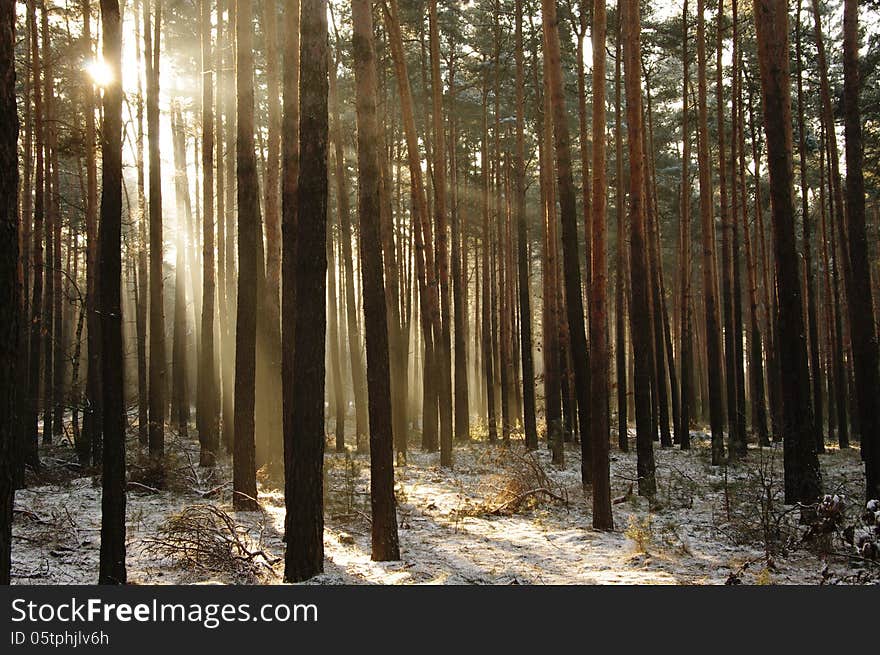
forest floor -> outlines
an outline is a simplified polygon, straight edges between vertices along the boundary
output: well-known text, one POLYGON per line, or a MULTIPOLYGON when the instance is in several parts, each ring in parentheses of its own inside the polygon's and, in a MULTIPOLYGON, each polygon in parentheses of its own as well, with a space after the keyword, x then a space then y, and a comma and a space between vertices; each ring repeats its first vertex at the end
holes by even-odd
MULTIPOLYGON (((476 441, 456 445, 454 470, 439 467, 439 454, 411 450, 407 466, 395 468, 401 561, 380 563, 370 560, 369 459, 366 454, 327 452, 325 463, 325 572, 311 581, 318 584, 663 584, 845 584, 878 583, 880 566, 857 558, 839 534, 804 541, 807 528, 798 524, 799 508, 782 504, 782 446, 750 450, 746 460, 724 467, 712 467, 706 436, 693 432, 693 450, 656 448, 658 493, 652 500, 635 495, 636 453, 612 452, 612 490, 615 531, 602 533, 591 528, 591 500, 580 484, 580 453, 578 444, 567 444, 565 468, 553 466, 545 447, 533 455, 525 454, 520 439, 507 446, 476 441)), ((280 584, 283 570, 283 491, 260 471, 259 512, 231 511, 231 472, 226 458, 213 470, 198 468, 198 442, 171 438, 164 478, 154 476, 139 455, 130 456, 127 519, 128 581, 138 584, 241 583, 280 584)), ((97 580, 100 527, 100 486, 96 476, 82 476, 71 448, 61 444, 42 451, 44 469, 15 498, 13 578, 17 584, 91 584, 97 580)), ((846 494, 851 524, 858 521, 864 484, 858 449, 831 449, 820 457, 825 492, 846 494)))

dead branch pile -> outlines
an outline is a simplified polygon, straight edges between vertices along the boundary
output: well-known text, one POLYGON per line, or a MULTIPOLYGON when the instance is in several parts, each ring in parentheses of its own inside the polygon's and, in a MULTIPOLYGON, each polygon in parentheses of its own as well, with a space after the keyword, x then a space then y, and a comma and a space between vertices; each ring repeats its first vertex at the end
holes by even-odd
POLYGON ((543 503, 552 502, 568 505, 568 495, 564 486, 549 476, 536 453, 522 453, 509 449, 503 449, 497 463, 496 474, 492 476, 487 486, 488 496, 485 501, 466 513, 474 515, 511 515, 531 510, 543 503))
POLYGON ((262 532, 254 536, 249 528, 236 523, 234 519, 222 509, 212 504, 197 504, 188 506, 178 513, 174 514, 158 528, 156 535, 144 540, 145 549, 148 553, 177 560, 180 564, 214 572, 237 575, 256 576, 261 566, 269 569, 278 559, 265 551, 262 545, 262 532))

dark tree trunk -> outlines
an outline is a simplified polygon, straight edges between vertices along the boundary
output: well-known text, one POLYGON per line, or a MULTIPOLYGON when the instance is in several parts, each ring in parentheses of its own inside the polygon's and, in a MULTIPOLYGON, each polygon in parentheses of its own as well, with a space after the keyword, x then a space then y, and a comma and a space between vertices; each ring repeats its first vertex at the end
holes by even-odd
MULTIPOLYGON (((147 211, 145 187, 144 144, 144 99, 140 74, 138 74, 136 104, 136 152, 138 208, 137 216, 138 232, 137 265, 137 290, 138 300, 136 310, 138 392, 138 442, 144 448, 148 445, 149 407, 147 349, 147 319, 149 272, 148 264, 147 211)), ((95 375, 92 375, 92 324, 99 325, 98 317, 96 312, 93 319, 90 315, 88 343, 90 361, 87 382, 87 390, 92 385, 98 385, 98 367, 94 365, 95 375)), ((141 69, 142 60, 141 19, 143 14, 134 8, 137 69, 141 69)), ((95 338, 95 357, 99 356, 97 345, 99 341, 95 338)), ((91 399, 88 404, 92 413, 95 413, 91 399)), ((91 267, 91 259, 86 264, 91 267)), ((97 220, 93 233, 96 233, 97 220)), ((97 391, 88 392, 96 395, 97 391)))
MULTIPOLYGON (((291 299, 285 291, 285 304, 294 297, 296 305, 284 310, 287 317, 292 312, 308 321, 308 329, 293 329, 293 343, 286 339, 286 349, 293 347, 293 369, 284 373, 285 493, 287 511, 285 580, 292 582, 305 580, 323 571, 323 480, 326 311, 326 246, 328 118, 328 89, 327 0, 301 0, 302 30, 301 34, 300 161, 296 207, 285 207, 283 231, 283 258, 296 257, 284 265, 284 287, 296 285, 291 299)), ((285 111, 290 100, 289 70, 285 70, 285 111)), ((292 58, 285 55, 285 69, 292 58)))
POLYGON ((112 76, 103 93, 102 158, 102 185, 99 236, 100 259, 99 306, 101 315, 102 393, 104 445, 102 475, 102 510, 99 584, 126 584, 126 526, 125 522, 126 490, 124 383, 121 303, 122 153, 122 108, 121 23, 119 6, 117 0, 101 0, 103 56, 112 76))
POLYGON ((21 407, 18 375, 24 372, 18 370, 19 355, 18 350, 20 314, 22 310, 22 270, 19 265, 18 158, 18 138, 19 126, 16 97, 15 50, 15 1, 1 0, 0 5, 0 117, 0 170, 4 171, 0 179, 0 585, 10 585, 12 527, 14 491, 13 481, 15 464, 14 459, 16 437, 19 426, 17 411, 21 407))
POLYGON ((35 469, 39 467, 38 442, 39 401, 40 391, 40 364, 42 348, 42 331, 43 319, 42 306, 44 262, 43 256, 44 198, 43 190, 45 170, 41 72, 36 17, 36 0, 31 0, 28 7, 28 18, 31 40, 31 64, 33 80, 34 141, 35 163, 33 247, 33 277, 30 320, 31 324, 28 381, 28 416, 26 428, 23 435, 23 447, 26 463, 35 469))
POLYGON ((710 419, 712 438, 712 465, 720 465, 724 458, 723 428, 724 414, 722 391, 722 354, 720 325, 717 298, 717 269, 715 239, 715 223, 713 218, 711 172, 709 152, 708 112, 706 98, 706 66, 704 4, 702 0, 698 0, 697 15, 698 87, 698 151, 701 224, 702 228, 703 294, 705 310, 705 325, 710 419))
POLYGON ((560 55, 559 31, 555 0, 542 0, 542 13, 544 24, 546 55, 548 62, 550 104, 553 115, 555 141, 556 169, 559 191, 562 232, 565 301, 579 423, 581 435, 582 472, 582 483, 586 485, 592 482, 590 423, 590 398, 589 355, 587 349, 578 247, 576 199, 571 166, 571 152, 560 55))
POLYGON ((369 409, 372 558, 375 562, 400 559, 397 529, 394 487, 394 447, 386 304, 379 228, 381 212, 379 138, 376 91, 376 60, 373 38, 372 14, 369 0, 353 0, 352 7, 354 30, 353 39, 358 137, 358 190, 361 243, 361 270, 364 294, 363 303, 366 344, 369 409))
POLYGON ((652 496, 656 491, 655 468, 651 430, 650 387, 650 365, 652 358, 651 328, 647 310, 650 303, 647 254, 647 238, 645 204, 645 188, 641 86, 640 20, 637 0, 623 0, 623 19, 624 57, 627 121, 629 140, 631 250, 630 257, 633 308, 641 308, 641 311, 632 311, 630 317, 635 372, 633 384, 635 394, 638 490, 640 495, 652 496))
POLYGON ((258 241, 262 242, 259 194, 254 139, 253 24, 253 5, 251 0, 237 0, 236 44, 236 85, 237 117, 236 160, 238 223, 238 257, 239 265, 236 324, 235 379, 233 466, 233 499, 236 510, 254 510, 258 508, 257 497, 254 424, 255 394, 257 296, 259 254, 258 241))
POLYGON ((823 426, 822 375, 819 360, 819 346, 816 287, 812 251, 812 232, 809 208, 806 159, 806 142, 802 70, 803 66, 802 59, 801 0, 797 4, 795 34, 796 40, 797 88, 798 124, 798 145, 803 254, 806 283, 807 324, 809 333, 809 356, 811 377, 814 430, 817 452, 821 453, 825 451, 823 426))
POLYGON ((42 312, 43 320, 41 336, 43 343, 43 369, 42 442, 49 445, 52 441, 52 413, 54 404, 53 387, 55 322, 54 318, 55 310, 55 225, 60 218, 54 196, 55 190, 53 184, 57 170, 55 134, 56 129, 54 109, 54 73, 52 65, 50 32, 46 0, 40 0, 42 45, 41 53, 43 77, 44 120, 43 124, 44 140, 44 167, 43 188, 37 191, 44 194, 45 226, 45 252, 43 308, 42 312))
POLYGON ((691 193, 689 168, 690 164, 689 85, 688 20, 688 0, 684 0, 682 14, 682 65, 683 69, 682 94, 682 173, 680 189, 680 308, 679 358, 680 376, 680 406, 679 433, 675 435, 675 439, 683 451, 690 448, 691 398, 692 392, 693 374, 691 294, 691 260, 690 207, 691 193))
POLYGON ((627 382, 626 333, 627 276, 628 272, 625 243, 626 237, 626 214, 624 204, 622 128, 621 76, 622 54, 622 20, 620 10, 621 2, 618 0, 618 10, 616 20, 615 67, 615 148, 616 232, 617 240, 615 264, 615 354, 616 366, 618 425, 618 445, 621 451, 628 452, 628 411, 627 382))
POLYGON ((590 303, 591 390, 592 435, 593 527, 602 530, 613 530, 613 519, 611 503, 609 450, 610 435, 609 398, 609 354, 607 330, 607 270, 606 217, 607 201, 605 124, 606 118, 605 87, 606 39, 607 22, 605 0, 594 0, 592 41, 593 51, 593 86, 594 108, 592 131, 593 142, 592 211, 592 229, 590 303))
POLYGON ((774 251, 777 285, 777 314, 779 326, 778 348, 782 390, 784 451, 785 503, 814 503, 820 488, 819 468, 812 431, 813 423, 810 401, 806 338, 795 240, 794 221, 790 78, 787 4, 778 0, 755 0, 754 7, 763 97, 764 121, 769 165, 774 251))
POLYGON ((163 229, 159 119, 159 58, 161 23, 161 0, 152 0, 155 7, 151 23, 150 10, 150 0, 144 0, 144 32, 147 90, 147 118, 149 138, 149 222, 150 257, 149 378, 149 452, 152 457, 161 458, 164 454, 164 429, 166 406, 166 363, 163 282, 163 229))
POLYGON ((201 335, 197 397, 197 426, 200 444, 200 465, 211 466, 215 463, 219 442, 219 419, 214 340, 215 285, 214 197, 213 193, 214 179, 213 173, 214 161, 213 67, 214 63, 211 39, 211 10, 210 0, 201 0, 200 14, 201 30, 202 94, 203 246, 203 273, 201 335))
POLYGON ((436 350, 439 378, 440 456, 441 466, 451 467, 453 463, 452 446, 453 430, 451 364, 451 319, 448 253, 448 230, 446 204, 447 187, 445 141, 443 119, 443 86, 440 74, 440 44, 437 11, 437 0, 429 0, 430 58, 431 62, 434 175, 434 203, 436 226, 436 252, 435 259, 439 281, 441 329, 439 335, 439 346, 436 350))
POLYGON ((865 221, 865 191, 864 187, 861 120, 859 104, 860 76, 859 66, 858 3, 853 0, 844 0, 844 122, 846 145, 846 212, 849 243, 851 277, 847 281, 847 292, 851 331, 861 441, 866 474, 866 494, 868 499, 880 498, 880 408, 876 402, 880 393, 880 373, 878 369, 878 347, 875 325, 865 221))
POLYGON ((516 61, 516 150, 515 173, 515 209, 517 225, 517 259, 519 290, 520 334, 525 442, 526 448, 530 450, 537 449, 538 445, 535 411, 534 365, 532 347, 531 310, 531 291, 529 278, 527 245, 529 237, 526 210, 524 123, 524 62, 522 25, 523 21, 523 11, 522 0, 516 0, 516 37, 515 53, 516 61))

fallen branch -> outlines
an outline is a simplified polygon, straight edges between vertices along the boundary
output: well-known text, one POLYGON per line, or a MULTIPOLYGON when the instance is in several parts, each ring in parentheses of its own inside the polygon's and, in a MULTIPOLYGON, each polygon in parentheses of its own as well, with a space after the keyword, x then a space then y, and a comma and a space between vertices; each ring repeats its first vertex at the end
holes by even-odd
POLYGON ((127 489, 130 490, 134 487, 134 488, 149 492, 155 494, 159 494, 160 490, 154 487, 150 486, 134 481, 127 481, 127 489))
POLYGON ((527 498, 535 496, 539 494, 543 494, 554 500, 559 502, 566 506, 568 505, 568 500, 558 495, 547 489, 542 487, 542 488, 531 489, 516 496, 496 507, 488 511, 487 514, 492 515, 498 515, 503 514, 505 510, 512 506, 516 506, 527 498))

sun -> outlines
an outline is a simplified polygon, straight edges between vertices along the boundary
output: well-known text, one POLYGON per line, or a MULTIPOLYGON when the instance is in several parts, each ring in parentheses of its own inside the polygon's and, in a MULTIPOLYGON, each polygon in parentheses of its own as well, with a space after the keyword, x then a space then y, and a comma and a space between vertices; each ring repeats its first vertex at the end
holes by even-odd
POLYGON ((85 69, 88 74, 91 78, 95 85, 101 88, 105 87, 113 81, 113 73, 110 67, 106 64, 102 58, 98 58, 86 64, 85 69))

